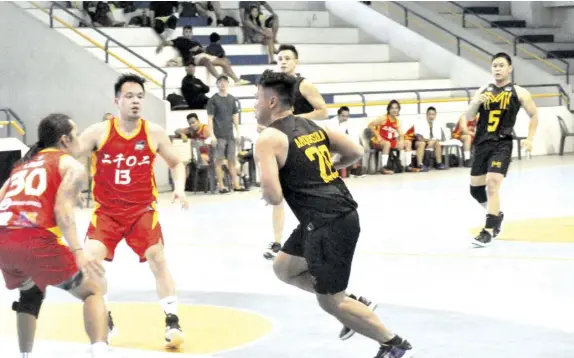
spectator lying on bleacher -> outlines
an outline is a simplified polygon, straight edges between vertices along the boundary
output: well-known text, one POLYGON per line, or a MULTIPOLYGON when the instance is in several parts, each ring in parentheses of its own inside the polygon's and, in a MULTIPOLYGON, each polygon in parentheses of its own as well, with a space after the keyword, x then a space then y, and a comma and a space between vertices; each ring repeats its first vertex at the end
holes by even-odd
POLYGON ((235 85, 245 85, 250 83, 245 80, 241 80, 232 70, 230 61, 226 58, 218 58, 205 52, 202 46, 197 42, 193 41, 193 30, 191 26, 185 26, 183 29, 183 36, 178 37, 174 40, 161 42, 156 51, 159 54, 165 46, 172 46, 177 49, 181 57, 170 60, 170 64, 174 62, 180 66, 189 63, 193 58, 195 65, 205 66, 212 76, 218 78, 220 75, 215 68, 216 65, 222 67, 223 72, 234 80, 235 85))
POLYGON ((400 112, 400 103, 395 100, 391 100, 387 106, 387 114, 377 118, 370 123, 368 127, 371 136, 370 141, 371 148, 381 150, 382 152, 382 159, 381 172, 384 174, 392 174, 396 172, 389 166, 389 157, 391 149, 398 149, 400 161, 407 171, 419 172, 421 168, 413 167, 411 163, 407 166, 408 162, 411 162, 412 155, 412 141, 405 138, 398 116, 400 112))
MULTIPOLYGON (((240 19, 243 31, 244 39, 244 43, 249 43, 249 37, 248 33, 250 32, 260 33, 259 29, 257 29, 255 23, 246 21, 250 13, 253 6, 257 7, 258 12, 260 18, 260 22, 264 24, 265 28, 270 28, 273 35, 273 39, 274 43, 278 43, 277 39, 277 35, 279 27, 279 18, 267 1, 239 1, 239 7, 240 19), (271 14, 267 19, 263 19, 262 16, 261 5, 271 14)), ((253 41, 256 43, 260 43, 262 41, 253 41)))
POLYGON ((201 155, 198 159, 198 165, 209 164, 209 152, 208 145, 213 142, 209 141, 212 136, 210 129, 206 124, 202 124, 199 120, 197 114, 191 112, 187 117, 188 127, 175 130, 175 138, 178 138, 187 143, 188 138, 192 140, 192 145, 198 145, 201 155))
POLYGON ((272 29, 262 22, 262 16, 259 12, 259 6, 253 4, 249 9, 249 13, 245 16, 244 23, 246 27, 245 30, 245 35, 250 43, 260 43, 267 46, 268 58, 268 64, 277 64, 274 58, 275 50, 275 35, 272 29))
POLYGON ((205 109, 209 98, 205 95, 209 92, 210 88, 206 85, 199 79, 195 77, 195 65, 192 59, 186 66, 186 71, 187 75, 182 79, 181 87, 181 91, 182 95, 185 99, 190 109, 205 109))
POLYGON ((152 20, 151 24, 154 30, 163 41, 166 41, 170 39, 177 26, 179 13, 182 9, 178 1, 152 1, 150 4, 150 16, 152 20))
POLYGON ((441 170, 446 168, 442 161, 441 133, 441 129, 433 126, 436 119, 437 113, 435 107, 429 106, 426 112, 426 122, 419 123, 415 126, 416 132, 416 138, 414 142, 414 146, 416 150, 417 165, 424 173, 430 169, 424 163, 425 151, 434 151, 435 163, 435 169, 441 170))
POLYGON ((465 114, 460 116, 460 117, 454 130, 452 134, 452 139, 456 139, 461 141, 463 145, 464 155, 465 160, 464 165, 466 167, 471 167, 471 148, 475 135, 478 118, 478 114, 472 121, 466 120, 465 114), (467 121, 468 134, 463 134, 461 130, 460 125, 463 120, 467 121))

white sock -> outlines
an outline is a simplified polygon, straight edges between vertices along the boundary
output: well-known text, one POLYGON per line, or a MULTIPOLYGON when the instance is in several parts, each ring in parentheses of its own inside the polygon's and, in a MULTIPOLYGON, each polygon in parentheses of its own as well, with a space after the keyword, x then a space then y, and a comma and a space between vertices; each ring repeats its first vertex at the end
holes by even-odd
POLYGON ((160 304, 162 308, 166 315, 170 314, 177 315, 178 304, 177 303, 177 298, 174 296, 169 296, 160 300, 160 304))
MULTIPOLYGON (((416 163, 413 163, 412 158, 412 151, 409 151, 405 152, 405 163, 410 163, 411 166, 416 166, 416 163)), ((407 164, 403 164, 404 166, 407 164)))
POLYGON ((102 355, 106 353, 108 351, 108 347, 107 343, 103 342, 100 342, 92 344, 91 348, 92 354, 94 357, 98 357, 98 355, 102 354, 102 355))
POLYGON ((488 202, 484 202, 484 203, 479 204, 482 206, 483 206, 483 208, 487 209, 488 202))
POLYGON ((32 358, 32 353, 21 353, 21 358, 32 358))
POLYGON ((389 155, 387 154, 383 154, 382 157, 382 167, 386 167, 388 163, 389 157, 389 155))
POLYGON ((470 159, 471 155, 470 156, 470 151, 464 151, 464 156, 465 160, 466 160, 470 159))

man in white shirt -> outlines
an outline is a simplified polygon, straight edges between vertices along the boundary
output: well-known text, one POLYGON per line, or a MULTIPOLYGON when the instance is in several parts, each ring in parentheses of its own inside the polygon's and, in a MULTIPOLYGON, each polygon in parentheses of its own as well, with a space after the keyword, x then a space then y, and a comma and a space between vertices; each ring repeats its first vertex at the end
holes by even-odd
POLYGON ((416 141, 415 143, 417 160, 418 164, 423 168, 422 171, 429 171, 423 163, 424 155, 426 150, 434 151, 435 161, 436 161, 435 168, 439 170, 446 169, 446 167, 442 162, 442 148, 440 143, 441 131, 440 127, 433 125, 437 115, 436 107, 429 106, 427 110, 426 115, 427 122, 419 125, 415 125, 416 135, 416 141))

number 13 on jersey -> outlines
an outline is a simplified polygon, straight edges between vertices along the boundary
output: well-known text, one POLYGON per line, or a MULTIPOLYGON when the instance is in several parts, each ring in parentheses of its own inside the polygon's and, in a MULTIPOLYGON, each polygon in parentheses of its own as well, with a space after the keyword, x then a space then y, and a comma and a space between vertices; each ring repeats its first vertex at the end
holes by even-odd
POLYGON ((327 146, 323 144, 317 147, 312 146, 307 148, 305 151, 305 153, 309 160, 312 161, 318 160, 321 178, 323 179, 325 183, 329 183, 339 177, 338 171, 333 167, 331 156, 329 150, 327 146))

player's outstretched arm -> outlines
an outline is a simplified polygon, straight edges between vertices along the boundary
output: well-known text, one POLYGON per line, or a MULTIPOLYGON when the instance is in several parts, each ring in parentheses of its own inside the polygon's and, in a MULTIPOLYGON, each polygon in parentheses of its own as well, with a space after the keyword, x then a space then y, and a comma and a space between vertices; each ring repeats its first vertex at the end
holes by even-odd
POLYGON ((332 130, 327 128, 326 130, 330 143, 330 152, 339 154, 339 158, 333 163, 336 169, 341 169, 346 168, 360 160, 364 154, 364 147, 350 139, 348 135, 337 130, 332 130))
POLYGON ((56 221, 71 251, 74 251, 82 248, 78 238, 75 217, 74 208, 79 194, 83 188, 87 181, 87 175, 84 166, 72 157, 66 155, 61 158, 59 167, 62 178, 56 197, 55 210, 56 221))
POLYGON ((262 194, 265 201, 271 205, 279 205, 283 199, 283 195, 279 179, 279 174, 278 155, 287 153, 289 145, 287 138, 283 133, 273 128, 266 128, 259 136, 255 148, 255 158, 260 170, 262 194))
POLYGON ((322 96, 314 84, 305 79, 300 85, 300 91, 307 101, 313 106, 314 110, 311 112, 299 115, 298 116, 308 119, 313 120, 323 120, 328 119, 328 110, 325 102, 322 96))
POLYGON ((75 158, 79 160, 88 156, 96 149, 99 145, 100 140, 109 129, 108 127, 110 121, 96 123, 88 127, 79 137, 78 142, 78 146, 77 151, 73 153, 75 158))
POLYGON ((476 115, 481 105, 485 102, 487 98, 485 94, 483 94, 484 90, 486 89, 487 85, 484 85, 476 92, 470 103, 466 113, 466 119, 468 120, 472 120, 476 115))
POLYGON ((519 86, 515 86, 519 100, 525 110, 530 118, 529 130, 527 140, 531 143, 528 143, 530 146, 533 139, 537 129, 538 123, 538 112, 537 107, 529 91, 519 86))

